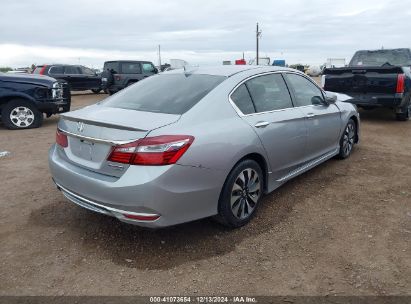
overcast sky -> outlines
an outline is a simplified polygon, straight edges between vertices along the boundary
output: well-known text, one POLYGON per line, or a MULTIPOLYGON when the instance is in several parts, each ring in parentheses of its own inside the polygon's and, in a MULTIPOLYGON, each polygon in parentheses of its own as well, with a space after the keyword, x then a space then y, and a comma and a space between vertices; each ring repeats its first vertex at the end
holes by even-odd
POLYGON ((15 67, 54 62, 81 64, 100 68, 105 60, 122 59, 145 59, 158 63, 157 46, 161 44, 163 62, 173 58, 184 59, 192 64, 210 65, 221 64, 223 60, 241 59, 243 51, 247 60, 255 57, 255 26, 258 21, 262 30, 261 55, 279 59, 286 59, 288 63, 322 64, 330 57, 350 59, 356 49, 411 47, 410 32, 411 8, 409 0, 286 0, 282 1, 266 0, 201 0, 110 0, 106 1, 84 0, 24 0, 12 1, 0 0, 0 66, 10 66, 15 67))

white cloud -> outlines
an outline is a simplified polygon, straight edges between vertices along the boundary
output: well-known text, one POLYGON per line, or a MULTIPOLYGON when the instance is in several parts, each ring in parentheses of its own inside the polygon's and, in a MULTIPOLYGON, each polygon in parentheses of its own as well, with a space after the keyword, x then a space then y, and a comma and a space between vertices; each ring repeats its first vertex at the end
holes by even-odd
POLYGON ((79 0, 64 1, 44 0, 20 0, 2 3, 0 14, 0 65, 19 66, 47 62, 79 63, 100 67, 105 60, 118 59, 145 59, 157 62, 156 48, 159 43, 162 47, 164 60, 178 57, 197 64, 221 64, 222 60, 234 60, 240 58, 244 51, 247 59, 254 57, 255 41, 255 22, 260 22, 263 33, 261 44, 261 54, 285 59, 290 63, 298 62, 320 64, 328 57, 351 57, 355 50, 384 47, 408 47, 408 33, 402 20, 408 20, 410 11, 405 0, 343 0, 339 1, 321 0, 291 0, 283 1, 261 0, 257 1, 241 0, 209 0, 202 2, 187 0, 119 0, 115 1, 79 0))

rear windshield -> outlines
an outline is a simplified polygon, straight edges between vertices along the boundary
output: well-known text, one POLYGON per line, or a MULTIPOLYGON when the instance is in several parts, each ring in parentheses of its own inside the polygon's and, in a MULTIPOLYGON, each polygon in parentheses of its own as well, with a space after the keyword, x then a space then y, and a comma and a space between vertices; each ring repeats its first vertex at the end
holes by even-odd
POLYGON ((38 66, 34 69, 33 74, 40 74, 41 69, 42 71, 43 66, 38 66))
POLYGON ((405 49, 399 49, 397 50, 388 50, 366 51, 360 51, 356 52, 351 61, 349 66, 370 66, 379 67, 384 65, 403 66, 411 66, 411 55, 409 50, 405 49))
POLYGON ((223 76, 201 75, 173 74, 163 74, 153 76, 141 81, 114 95, 101 104, 108 107, 129 109, 141 111, 174 114, 183 114, 191 108, 219 84, 227 78, 223 76))

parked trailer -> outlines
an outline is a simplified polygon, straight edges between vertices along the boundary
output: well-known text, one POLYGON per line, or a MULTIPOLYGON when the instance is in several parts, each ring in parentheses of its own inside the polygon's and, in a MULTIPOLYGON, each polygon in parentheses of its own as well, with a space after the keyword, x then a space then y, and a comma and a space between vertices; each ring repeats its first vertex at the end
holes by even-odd
POLYGON ((286 61, 282 59, 276 59, 274 60, 272 65, 274 66, 285 67, 286 65, 286 61))

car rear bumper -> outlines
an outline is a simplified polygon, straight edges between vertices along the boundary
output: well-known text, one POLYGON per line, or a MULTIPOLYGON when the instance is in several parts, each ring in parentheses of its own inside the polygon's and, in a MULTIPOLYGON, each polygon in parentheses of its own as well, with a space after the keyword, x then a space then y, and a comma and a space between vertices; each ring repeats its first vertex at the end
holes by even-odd
POLYGON ((37 103, 37 106, 38 110, 44 113, 54 114, 67 112, 70 111, 70 103, 71 105, 70 99, 64 99, 66 100, 56 101, 51 101, 41 102, 37 103))
POLYGON ((151 228, 157 228, 169 226, 210 216, 217 214, 219 195, 226 176, 220 171, 188 166, 175 165, 167 166, 130 166, 121 177, 113 177, 93 172, 73 164, 61 158, 56 151, 57 147, 53 145, 49 152, 49 166, 54 181, 66 198, 78 205, 93 211, 115 217, 124 222, 151 228), (137 220, 128 218, 123 214, 131 214, 145 216, 160 216, 154 220, 137 220))
POLYGON ((138 213, 105 206, 96 202, 92 201, 72 192, 55 182, 57 187, 63 194, 67 199, 76 204, 82 207, 95 212, 100 213, 111 216, 116 217, 122 221, 131 223, 140 222, 144 223, 148 221, 153 222, 157 220, 161 217, 159 214, 147 213, 138 213))
POLYGON ((400 106, 403 100, 403 94, 352 94, 346 93, 353 98, 346 101, 355 104, 359 106, 370 107, 396 107, 400 106))

